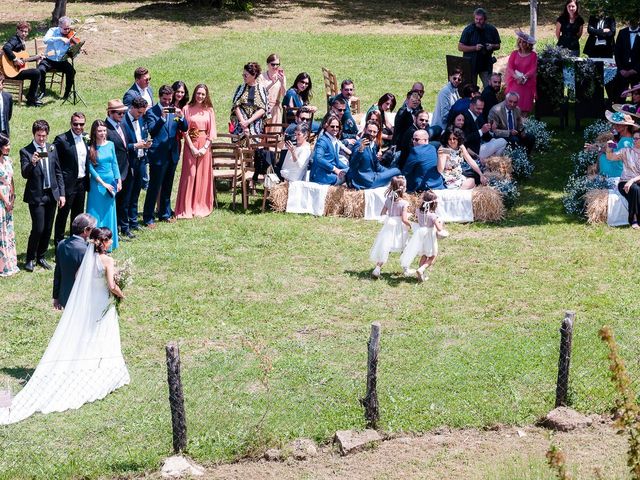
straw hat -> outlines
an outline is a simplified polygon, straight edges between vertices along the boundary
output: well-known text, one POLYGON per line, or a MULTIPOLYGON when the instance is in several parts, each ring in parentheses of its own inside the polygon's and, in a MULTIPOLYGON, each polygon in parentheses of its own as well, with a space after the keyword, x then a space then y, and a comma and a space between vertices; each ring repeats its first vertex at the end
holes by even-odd
POLYGON ((625 97, 633 92, 640 90, 640 84, 636 84, 627 90, 623 91, 621 95, 623 97, 625 97))
POLYGON ((520 29, 519 29, 515 31, 516 36, 520 39, 531 45, 535 45, 536 41, 534 37, 528 34, 527 34, 520 29))
POLYGON ((108 101, 107 112, 114 111, 122 112, 123 111, 127 111, 128 109, 122 102, 122 101, 117 99, 113 99, 108 101))
POLYGON ((607 119, 610 123, 615 124, 633 126, 637 126, 633 120, 632 116, 627 113, 617 112, 612 112, 608 110, 604 113, 607 119))
POLYGON ((630 104, 615 104, 611 106, 614 111, 629 115, 636 118, 640 119, 640 112, 636 105, 630 104))

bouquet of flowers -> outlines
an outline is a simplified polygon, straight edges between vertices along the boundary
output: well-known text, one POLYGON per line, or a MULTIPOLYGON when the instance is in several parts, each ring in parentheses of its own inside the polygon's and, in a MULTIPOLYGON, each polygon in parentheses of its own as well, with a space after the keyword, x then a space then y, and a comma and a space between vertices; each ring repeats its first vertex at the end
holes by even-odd
MULTIPOLYGON (((119 263, 114 273, 114 280, 116 284, 122 292, 133 283, 133 260, 128 258, 119 263)), ((112 305, 114 305, 119 316, 120 314, 120 305, 122 301, 122 298, 112 295, 112 300, 105 308, 102 314, 101 319, 108 312, 112 305)))

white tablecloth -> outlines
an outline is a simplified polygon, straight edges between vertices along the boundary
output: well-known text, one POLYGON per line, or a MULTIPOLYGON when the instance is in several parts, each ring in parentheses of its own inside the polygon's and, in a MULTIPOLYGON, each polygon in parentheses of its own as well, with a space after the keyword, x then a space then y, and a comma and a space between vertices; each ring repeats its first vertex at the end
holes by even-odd
POLYGON ((607 222, 609 226, 621 226, 628 225, 628 201, 621 195, 617 189, 609 189, 608 201, 607 222))
POLYGON ((303 213, 321 216, 324 214, 325 202, 329 186, 327 185, 321 185, 311 182, 299 181, 289 182, 288 197, 286 211, 290 213, 303 213))

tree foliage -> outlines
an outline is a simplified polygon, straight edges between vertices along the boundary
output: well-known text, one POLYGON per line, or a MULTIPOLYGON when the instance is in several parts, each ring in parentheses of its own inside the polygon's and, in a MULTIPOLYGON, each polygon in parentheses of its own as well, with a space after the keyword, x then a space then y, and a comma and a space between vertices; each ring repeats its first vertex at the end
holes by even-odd
POLYGON ((587 9, 592 14, 597 14, 603 12, 615 18, 618 23, 618 29, 623 28, 623 24, 631 20, 640 21, 640 0, 584 0, 580 3, 582 7, 587 9))

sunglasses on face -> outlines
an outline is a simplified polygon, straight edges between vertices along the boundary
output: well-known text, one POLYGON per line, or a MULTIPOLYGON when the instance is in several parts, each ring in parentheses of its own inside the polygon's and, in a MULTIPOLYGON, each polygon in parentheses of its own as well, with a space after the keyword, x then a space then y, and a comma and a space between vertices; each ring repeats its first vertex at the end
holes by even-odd
POLYGON ((280 65, 280 63, 276 63, 274 62, 269 64, 273 67, 281 66, 280 65))
POLYGON ((328 128, 337 129, 341 128, 338 126, 340 125, 329 125, 328 128))
POLYGON ((82 123, 74 122, 71 124, 75 127, 81 127, 85 126, 85 123, 82 123))
POLYGON ((346 110, 346 108, 341 108, 343 109, 336 108, 336 111, 341 112, 345 112, 346 110))

